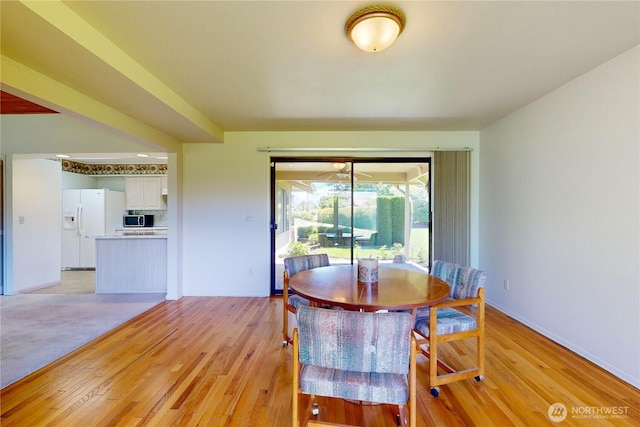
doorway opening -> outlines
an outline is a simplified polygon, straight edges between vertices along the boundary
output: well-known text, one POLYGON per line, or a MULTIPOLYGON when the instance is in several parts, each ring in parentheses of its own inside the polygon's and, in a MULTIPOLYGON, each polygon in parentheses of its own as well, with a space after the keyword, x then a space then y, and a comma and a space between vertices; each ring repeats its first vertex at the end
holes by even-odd
POLYGON ((428 271, 432 252, 430 186, 430 158, 374 158, 370 159, 338 158, 271 158, 271 294, 282 294, 284 257, 314 253, 327 253, 331 264, 351 264, 359 258, 378 258, 380 262, 403 262, 428 271))

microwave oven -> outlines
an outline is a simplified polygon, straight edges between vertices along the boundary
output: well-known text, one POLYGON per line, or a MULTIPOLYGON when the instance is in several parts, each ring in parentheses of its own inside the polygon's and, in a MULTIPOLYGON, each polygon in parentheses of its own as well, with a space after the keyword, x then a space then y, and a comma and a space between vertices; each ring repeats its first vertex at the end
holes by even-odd
POLYGON ((153 227, 154 223, 154 215, 133 214, 123 215, 123 227, 153 227))

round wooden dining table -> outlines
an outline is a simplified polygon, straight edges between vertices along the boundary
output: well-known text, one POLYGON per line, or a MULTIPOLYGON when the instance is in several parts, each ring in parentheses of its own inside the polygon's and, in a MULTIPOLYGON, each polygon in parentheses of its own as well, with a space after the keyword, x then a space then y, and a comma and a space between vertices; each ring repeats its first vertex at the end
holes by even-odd
POLYGON ((337 265, 314 268, 297 273, 289 280, 289 286, 293 291, 315 303, 342 307, 348 310, 358 310, 367 311, 411 309, 428 306, 446 299, 450 292, 450 288, 448 284, 440 279, 427 273, 400 267, 395 267, 391 264, 379 264, 378 282, 368 283, 359 282, 357 276, 358 265, 337 265))

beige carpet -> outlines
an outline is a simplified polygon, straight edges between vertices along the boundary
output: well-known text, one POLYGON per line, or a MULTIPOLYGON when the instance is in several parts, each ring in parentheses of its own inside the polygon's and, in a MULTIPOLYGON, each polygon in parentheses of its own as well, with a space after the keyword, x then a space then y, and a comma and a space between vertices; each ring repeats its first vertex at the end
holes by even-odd
POLYGON ((0 296, 0 388, 3 388, 50 363, 164 301, 165 294, 30 294, 0 296))

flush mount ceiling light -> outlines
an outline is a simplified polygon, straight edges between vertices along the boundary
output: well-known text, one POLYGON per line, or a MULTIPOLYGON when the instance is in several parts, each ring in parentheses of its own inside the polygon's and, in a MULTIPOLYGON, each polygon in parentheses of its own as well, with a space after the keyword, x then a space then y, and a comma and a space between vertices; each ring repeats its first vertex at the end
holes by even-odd
POLYGON ((399 9, 392 6, 384 5, 372 5, 360 9, 354 12, 348 19, 345 24, 345 33, 354 44, 359 48, 367 52, 378 52, 383 50, 390 46, 404 29, 406 20, 403 12, 399 9))

